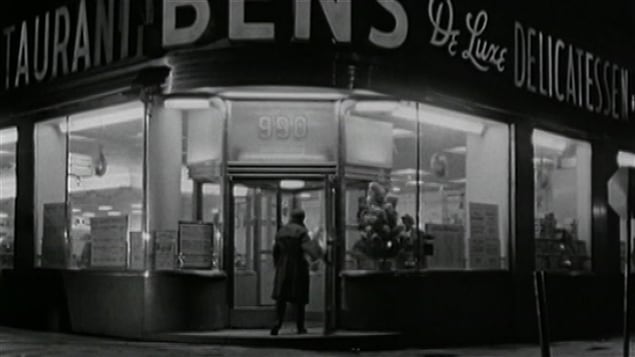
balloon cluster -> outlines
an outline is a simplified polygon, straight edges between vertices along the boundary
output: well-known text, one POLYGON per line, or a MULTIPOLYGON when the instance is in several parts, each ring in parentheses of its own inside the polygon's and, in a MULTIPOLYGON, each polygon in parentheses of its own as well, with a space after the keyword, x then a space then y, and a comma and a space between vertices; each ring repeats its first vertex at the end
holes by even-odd
POLYGON ((388 194, 386 189, 377 182, 371 182, 368 187, 366 199, 364 205, 360 205, 360 209, 358 213, 358 226, 361 233, 361 239, 357 243, 356 248, 368 257, 375 259, 386 259, 394 257, 400 252, 400 237, 405 227, 399 223, 396 207, 398 202, 398 198, 392 194, 388 194))

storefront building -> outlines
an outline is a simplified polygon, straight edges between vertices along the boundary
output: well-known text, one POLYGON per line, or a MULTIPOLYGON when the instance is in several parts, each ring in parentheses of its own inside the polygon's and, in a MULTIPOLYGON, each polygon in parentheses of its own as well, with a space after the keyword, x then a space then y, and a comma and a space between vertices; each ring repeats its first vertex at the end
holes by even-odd
MULTIPOLYGON (((631 70, 635 11, 626 0, 610 8, 573 3, 435 0, 263 1, 76 0, 51 2, 3 21, 0 74, 0 322, 8 325, 114 336, 144 338, 160 332, 270 327, 273 320, 273 244, 276 231, 296 206, 307 211, 307 228, 322 236, 327 259, 312 266, 308 319, 326 330, 389 330, 413 335, 420 344, 532 340, 536 333, 532 271, 545 270, 552 332, 556 339, 617 333, 621 326, 621 275, 625 255, 626 223, 609 203, 608 182, 620 164, 635 166, 635 88, 631 70)), ((631 200, 627 186, 622 200, 631 200)))

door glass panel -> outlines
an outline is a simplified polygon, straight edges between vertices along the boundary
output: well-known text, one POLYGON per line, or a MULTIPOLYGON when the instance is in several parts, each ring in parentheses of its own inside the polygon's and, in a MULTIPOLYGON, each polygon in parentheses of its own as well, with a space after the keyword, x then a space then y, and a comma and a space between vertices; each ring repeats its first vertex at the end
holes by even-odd
MULTIPOLYGON (((327 204, 323 181, 283 180, 245 180, 233 185, 234 245, 234 304, 235 308, 250 307, 264 307, 273 308, 275 302, 271 297, 275 272, 273 257, 273 250, 277 230, 289 221, 290 212, 295 208, 303 208, 306 214, 305 224, 311 236, 318 235, 323 241, 326 228, 325 216, 327 204)), ((308 321, 321 320, 324 310, 324 289, 325 267, 323 262, 319 261, 310 265, 310 282, 309 303, 306 308, 308 321)))

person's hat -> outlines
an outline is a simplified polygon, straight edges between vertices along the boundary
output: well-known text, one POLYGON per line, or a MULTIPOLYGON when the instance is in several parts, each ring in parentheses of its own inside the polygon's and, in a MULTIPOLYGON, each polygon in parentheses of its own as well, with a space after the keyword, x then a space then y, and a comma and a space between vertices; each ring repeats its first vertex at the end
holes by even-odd
POLYGON ((407 214, 405 214, 405 215, 401 217, 403 223, 406 224, 413 224, 415 223, 414 219, 411 215, 407 214))
POLYGON ((305 212, 303 209, 297 208, 295 209, 293 209, 290 214, 291 221, 297 222, 299 223, 303 223, 305 218, 305 212))

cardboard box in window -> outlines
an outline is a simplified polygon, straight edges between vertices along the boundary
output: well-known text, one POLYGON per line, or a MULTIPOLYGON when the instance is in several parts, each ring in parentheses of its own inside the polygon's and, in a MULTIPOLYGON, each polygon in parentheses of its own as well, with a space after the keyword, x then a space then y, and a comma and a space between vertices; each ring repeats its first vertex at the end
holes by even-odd
POLYGON ((427 234, 433 237, 432 243, 434 247, 433 249, 434 253, 428 259, 428 268, 438 268, 442 269, 447 268, 465 268, 465 246, 464 239, 465 231, 463 225, 441 224, 426 224, 425 228, 427 234))
POLYGON ((154 234, 154 266, 156 270, 172 270, 176 268, 177 264, 177 249, 178 231, 156 231, 154 234))
POLYGON ((115 268, 124 269, 127 267, 128 247, 127 239, 128 231, 128 216, 124 215, 122 216, 94 217, 90 221, 91 237, 90 248, 91 252, 90 265, 93 268, 115 268))

